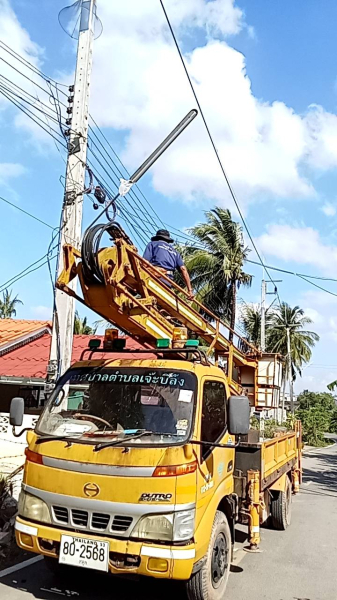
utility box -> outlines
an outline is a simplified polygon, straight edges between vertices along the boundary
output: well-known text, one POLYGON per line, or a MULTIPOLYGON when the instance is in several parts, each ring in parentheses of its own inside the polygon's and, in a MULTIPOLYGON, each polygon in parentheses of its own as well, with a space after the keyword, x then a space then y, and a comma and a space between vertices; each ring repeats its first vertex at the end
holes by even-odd
POLYGON ((257 382, 257 401, 256 406, 266 408, 278 408, 280 401, 280 392, 282 381, 282 363, 278 354, 266 354, 264 353, 262 357, 258 359, 257 382))

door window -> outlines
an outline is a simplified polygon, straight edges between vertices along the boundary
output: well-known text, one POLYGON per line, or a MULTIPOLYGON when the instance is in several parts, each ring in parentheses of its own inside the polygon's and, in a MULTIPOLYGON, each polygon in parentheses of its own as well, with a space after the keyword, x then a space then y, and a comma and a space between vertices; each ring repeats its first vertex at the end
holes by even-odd
MULTIPOLYGON (((223 383, 215 381, 206 381, 204 385, 203 396, 202 422, 201 429, 201 440, 209 442, 217 442, 225 432, 227 424, 227 413, 226 390, 223 383)), ((202 454, 204 459, 212 450, 212 447, 204 445, 202 449, 202 454)))

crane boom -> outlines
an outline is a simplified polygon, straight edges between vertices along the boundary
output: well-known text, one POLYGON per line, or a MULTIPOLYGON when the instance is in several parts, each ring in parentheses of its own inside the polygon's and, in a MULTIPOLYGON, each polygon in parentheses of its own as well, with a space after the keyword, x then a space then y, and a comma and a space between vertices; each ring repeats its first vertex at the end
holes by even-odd
POLYGON ((204 340, 208 346, 208 353, 214 353, 215 359, 225 366, 230 386, 234 393, 247 393, 253 406, 273 404, 275 407, 275 392, 279 391, 280 385, 279 362, 276 355, 264 354, 238 334, 197 300, 189 301, 184 290, 159 270, 139 255, 137 249, 119 225, 111 223, 105 226, 100 225, 88 229, 84 235, 81 253, 70 245, 64 245, 64 269, 56 283, 57 288, 74 297, 136 340, 149 347, 155 347, 158 339, 165 338, 172 340, 174 328, 179 324, 186 327, 204 340), (113 245, 99 250, 98 244, 104 231, 108 232, 113 240, 113 245), (68 284, 76 277, 79 278, 83 297, 78 296, 68 284), (261 374, 260 364, 264 367, 261 374))

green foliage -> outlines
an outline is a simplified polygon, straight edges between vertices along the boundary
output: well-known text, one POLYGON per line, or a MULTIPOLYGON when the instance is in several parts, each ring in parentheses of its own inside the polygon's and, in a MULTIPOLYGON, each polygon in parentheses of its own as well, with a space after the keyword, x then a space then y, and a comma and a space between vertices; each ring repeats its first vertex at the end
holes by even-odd
POLYGON ((296 413, 296 417, 302 421, 304 441, 310 445, 315 446, 324 446, 325 442, 324 433, 331 432, 337 432, 337 409, 335 399, 333 395, 329 393, 316 393, 306 390, 298 396, 299 407, 296 413))
POLYGON ((250 286, 252 281, 252 276, 243 271, 243 266, 249 252, 248 248, 244 246, 242 230, 241 226, 233 221, 229 210, 218 207, 206 213, 206 223, 202 223, 190 229, 190 232, 196 240, 200 242, 203 248, 186 246, 182 251, 185 264, 189 272, 193 289, 198 300, 219 317, 228 321, 233 329, 235 324, 236 304, 236 298, 237 290, 241 285, 250 286))
MULTIPOLYGON (((305 325, 312 323, 312 320, 304 315, 304 311, 299 306, 291 307, 285 302, 282 302, 280 306, 274 310, 270 316, 267 333, 267 347, 268 351, 278 353, 283 356, 287 356, 287 329, 289 329, 291 357, 291 374, 294 381, 296 377, 296 373, 301 374, 302 365, 310 361, 312 354, 312 349, 317 341, 319 341, 319 337, 315 332, 309 331, 303 329, 305 325)), ((288 379, 288 365, 285 361, 285 375, 288 379)))
MULTIPOLYGON (((293 379, 296 379, 296 373, 301 373, 302 366, 310 360, 312 353, 312 348, 319 339, 319 337, 315 332, 304 330, 303 327, 312 322, 310 318, 306 317, 303 310, 296 306, 293 308, 283 301, 280 306, 266 311, 266 352, 275 352, 285 357, 287 356, 287 329, 289 329, 291 356, 291 370, 293 379)), ((260 306, 243 303, 241 310, 241 323, 244 329, 248 341, 258 346, 260 345, 261 319, 260 310, 260 306)), ((284 364, 284 376, 288 379, 288 363, 285 359, 284 364)))
MULTIPOLYGON (((275 434, 282 429, 291 430, 293 429, 293 423, 288 420, 280 425, 275 419, 266 419, 264 422, 264 426, 263 437, 266 439, 270 439, 274 438, 275 434)), ((250 423, 251 428, 260 431, 260 422, 258 418, 252 415, 250 423)))
POLYGON ((19 299, 17 294, 13 299, 12 296, 12 290, 5 289, 2 295, 2 301, 0 298, 0 319, 6 319, 11 318, 16 316, 16 306, 19 304, 23 304, 23 302, 19 299))
POLYGON ((79 315, 78 311, 76 309, 75 313, 74 328, 74 334, 87 335, 92 335, 95 333, 95 329, 87 324, 87 316, 82 319, 79 315))

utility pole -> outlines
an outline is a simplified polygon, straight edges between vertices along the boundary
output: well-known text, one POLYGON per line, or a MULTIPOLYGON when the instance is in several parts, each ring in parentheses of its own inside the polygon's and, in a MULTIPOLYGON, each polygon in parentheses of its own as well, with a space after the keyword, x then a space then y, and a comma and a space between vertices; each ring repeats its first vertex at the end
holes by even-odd
POLYGON ((289 390, 290 398, 290 406, 291 412, 293 415, 294 411, 293 390, 293 382, 291 364, 292 366, 291 354, 290 333, 290 327, 288 326, 286 327, 287 339, 287 347, 288 369, 289 390))
MULTIPOLYGON (((261 288, 261 326, 260 339, 261 351, 264 352, 266 344, 266 295, 277 295, 277 290, 276 283, 281 283, 283 280, 275 280, 268 282, 263 278, 261 288), (268 292, 268 283, 274 283, 274 290, 268 292)), ((273 303, 267 308, 269 309, 273 303)))
POLYGON ((261 351, 265 353, 265 316, 266 310, 265 306, 266 298, 266 282, 263 278, 262 280, 261 293, 261 351))
MULTIPOLYGON (((56 273, 58 277, 63 269, 63 244, 70 243, 79 249, 81 240, 82 225, 83 192, 85 185, 89 104, 89 93, 92 64, 92 50, 94 34, 94 24, 96 13, 96 0, 82 0, 80 11, 80 21, 75 78, 74 86, 70 86, 69 106, 67 110, 69 130, 68 157, 66 171, 66 177, 59 238, 59 253, 56 273)), ((48 380, 52 381, 70 366, 72 353, 75 304, 75 299, 55 288, 52 339, 48 372, 48 380)), ((76 284, 72 282, 68 285, 74 289, 76 284)))

